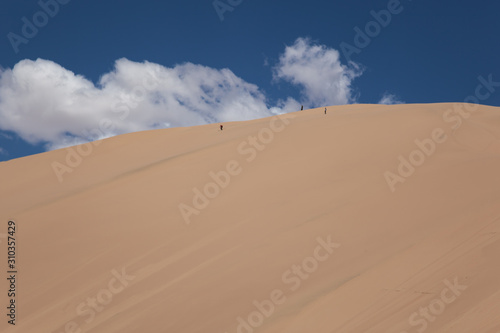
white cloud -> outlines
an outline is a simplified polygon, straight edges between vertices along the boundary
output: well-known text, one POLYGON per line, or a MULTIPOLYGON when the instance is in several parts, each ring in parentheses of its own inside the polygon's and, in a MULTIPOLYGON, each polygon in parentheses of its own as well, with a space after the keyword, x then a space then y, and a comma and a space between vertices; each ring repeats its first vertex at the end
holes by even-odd
POLYGON ((396 95, 385 92, 383 96, 378 103, 379 104, 384 104, 388 105, 397 104, 403 104, 404 102, 399 99, 396 95))
POLYGON ((304 104, 310 107, 332 105, 340 105, 355 102, 356 98, 353 92, 352 81, 363 73, 360 66, 352 62, 348 65, 343 65, 340 61, 339 51, 326 47, 327 46, 314 44, 308 39, 302 38, 298 38, 292 46, 287 46, 284 53, 281 56, 278 64, 275 68, 274 79, 282 79, 296 85, 300 86, 304 100, 304 104))
POLYGON ((287 112, 297 109, 298 103, 288 102, 271 109, 266 106, 264 94, 254 85, 246 82, 227 69, 218 70, 188 63, 169 68, 148 62, 138 63, 123 59, 116 61, 114 70, 102 76, 97 86, 88 80, 50 61, 39 59, 35 61, 27 60, 20 61, 12 70, 4 70, 0 75, 0 129, 13 131, 26 141, 33 143, 46 142, 48 149, 59 148, 67 145, 129 132, 157 128, 195 125, 236 120, 245 120, 269 116, 276 112, 287 112))
MULTIPOLYGON (((259 118, 299 110, 301 105, 293 98, 289 97, 270 106, 266 101, 266 95, 255 85, 244 81, 228 69, 215 69, 190 63, 168 67, 148 62, 139 63, 123 59, 116 60, 113 70, 103 75, 96 85, 84 77, 76 74, 51 61, 39 59, 35 61, 23 59, 11 69, 0 69, 0 129, 15 132, 23 139, 32 144, 44 143, 47 149, 54 149, 124 133, 157 128, 185 126, 259 118)), ((321 105, 345 104, 353 101, 351 84, 353 79, 362 73, 355 65, 345 66, 340 63, 338 51, 319 45, 312 45, 309 40, 299 38, 294 45, 286 48, 275 71, 275 77, 287 80, 302 87, 306 104, 321 105)))

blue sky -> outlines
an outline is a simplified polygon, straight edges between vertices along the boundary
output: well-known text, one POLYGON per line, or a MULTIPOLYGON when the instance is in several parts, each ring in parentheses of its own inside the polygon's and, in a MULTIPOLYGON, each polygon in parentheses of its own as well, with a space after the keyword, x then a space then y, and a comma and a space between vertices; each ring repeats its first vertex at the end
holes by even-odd
MULTIPOLYGON (((175 1, 47 0, 4 0, 0 6, 0 160, 7 160, 90 140, 138 130, 248 119, 296 110, 302 104, 308 107, 337 104, 358 103, 398 102, 411 103, 462 102, 467 96, 474 95, 479 75, 500 83, 500 19, 500 2, 488 0, 469 1, 401 0, 302 1, 224 0, 217 1, 218 13, 212 0, 175 1), (369 43, 356 37, 356 26, 365 34, 368 23, 369 43), (346 45, 356 47, 357 51, 346 56, 346 45), (382 15, 377 24, 373 12, 382 15)), ((480 104, 500 106, 500 88, 480 104)))

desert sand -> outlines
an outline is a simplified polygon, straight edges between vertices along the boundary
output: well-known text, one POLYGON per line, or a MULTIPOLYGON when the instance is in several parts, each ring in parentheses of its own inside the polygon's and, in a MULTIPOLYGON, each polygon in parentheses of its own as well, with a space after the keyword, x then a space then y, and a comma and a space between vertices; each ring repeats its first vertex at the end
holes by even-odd
POLYGON ((444 332, 473 332, 496 333, 500 331, 500 108, 467 104, 415 104, 411 105, 348 105, 314 109, 252 121, 225 123, 221 132, 218 124, 140 132, 0 163, 0 204, 1 332, 121 332, 223 333, 444 332), (11 220, 16 223, 16 326, 8 324, 7 223, 11 220))

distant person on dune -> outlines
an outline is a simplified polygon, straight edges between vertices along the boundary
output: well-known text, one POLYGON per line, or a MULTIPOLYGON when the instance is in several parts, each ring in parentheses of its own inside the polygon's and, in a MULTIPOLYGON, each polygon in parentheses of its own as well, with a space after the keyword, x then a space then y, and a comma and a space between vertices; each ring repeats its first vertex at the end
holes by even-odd
POLYGON ((220 128, 221 132, 223 129, 223 125, 221 123, 220 128))
POLYGON ((301 112, 303 109, 303 104, 301 107, 301 112))
POLYGON ((327 112, 327 108, 325 108, 324 113, 326 116, 327 112))

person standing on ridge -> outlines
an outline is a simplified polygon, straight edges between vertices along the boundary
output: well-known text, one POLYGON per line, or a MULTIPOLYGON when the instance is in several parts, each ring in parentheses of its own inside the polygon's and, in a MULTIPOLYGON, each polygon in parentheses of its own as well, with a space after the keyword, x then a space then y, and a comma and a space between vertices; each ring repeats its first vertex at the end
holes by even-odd
POLYGON ((221 123, 220 128, 221 132, 223 129, 223 125, 221 123))
POLYGON ((301 111, 303 111, 303 104, 301 107, 301 111))
POLYGON ((324 113, 326 116, 327 112, 327 108, 325 108, 324 113))

